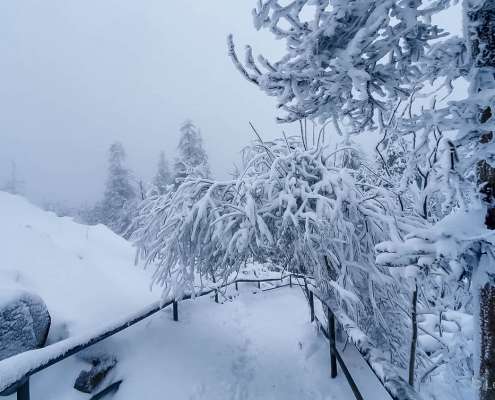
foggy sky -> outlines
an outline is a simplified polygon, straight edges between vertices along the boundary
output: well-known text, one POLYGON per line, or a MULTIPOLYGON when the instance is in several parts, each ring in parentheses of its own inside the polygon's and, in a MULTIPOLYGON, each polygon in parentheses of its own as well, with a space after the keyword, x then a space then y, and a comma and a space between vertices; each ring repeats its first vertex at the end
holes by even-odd
MULTIPOLYGON (((0 187, 9 174, 11 161, 15 160, 20 177, 25 181, 25 194, 36 202, 61 201, 76 205, 93 202, 101 196, 106 175, 106 152, 112 141, 121 140, 127 150, 129 165, 139 177, 149 180, 154 173, 159 152, 163 149, 172 163, 177 144, 179 126, 187 118, 192 119, 201 129, 213 172, 217 177, 224 178, 237 160, 240 148, 253 138, 247 121, 252 121, 266 138, 278 135, 282 128, 274 123, 274 101, 241 77, 228 58, 226 48, 226 35, 233 32, 239 49, 246 44, 252 44, 255 51, 277 59, 283 45, 266 32, 257 32, 252 25, 251 9, 255 4, 255 0, 178 0, 2 0, 0 8, 0 187)), ((455 24, 453 31, 460 31, 460 20, 450 16, 446 19, 455 24)))
POLYGON ((252 27, 251 12, 253 0, 178 1, 146 0, 5 0, 0 3, 0 186, 10 173, 11 160, 15 160, 19 174, 25 182, 25 193, 37 202, 52 201, 65 201, 75 205, 96 200, 101 194, 106 173, 106 153, 110 143, 116 140, 122 141, 128 154, 129 164, 137 175, 149 180, 154 173, 159 151, 163 149, 172 162, 178 140, 179 125, 189 117, 200 127, 215 176, 225 177, 238 157, 238 150, 253 138, 248 125, 249 119, 267 136, 282 129, 274 123, 274 102, 242 78, 232 65, 226 51, 226 35, 233 31, 240 48, 250 42, 256 48, 270 54, 280 54, 281 44, 266 33, 259 33, 252 27))

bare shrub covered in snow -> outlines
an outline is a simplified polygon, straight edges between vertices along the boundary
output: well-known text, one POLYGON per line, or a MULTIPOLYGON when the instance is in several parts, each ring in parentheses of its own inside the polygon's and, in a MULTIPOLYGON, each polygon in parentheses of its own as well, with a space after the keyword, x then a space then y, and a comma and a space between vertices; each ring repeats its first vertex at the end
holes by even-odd
POLYGON ((467 383, 480 372, 487 382, 495 382, 495 369, 489 370, 491 333, 482 331, 495 316, 489 305, 495 303, 493 238, 484 225, 495 229, 493 146, 495 87, 493 31, 494 9, 492 1, 465 0, 465 38, 451 36, 432 23, 432 16, 455 3, 448 0, 408 1, 260 0, 253 14, 256 29, 267 28, 278 38, 286 41, 286 54, 275 63, 260 55, 256 61, 249 46, 241 62, 231 35, 228 40, 229 55, 242 75, 276 100, 283 113, 280 123, 308 119, 334 125, 335 132, 345 136, 344 144, 335 150, 318 141, 310 147, 304 136, 257 143, 245 149, 245 170, 234 180, 223 182, 194 178, 184 180, 175 193, 148 199, 140 212, 136 237, 140 256, 157 265, 153 281, 164 286, 164 294, 179 296, 186 290, 194 290, 194 276, 224 282, 250 260, 269 261, 288 270, 313 274, 320 289, 336 304, 336 308, 372 340, 372 346, 387 355, 395 365, 409 370, 409 383, 433 399, 448 391, 448 396, 462 398, 473 394, 467 383), (376 147, 377 169, 367 164, 351 145, 350 136, 375 130, 380 134, 376 147), (446 101, 459 78, 470 80, 469 97, 455 101, 446 101), (481 301, 481 368, 477 364, 475 331, 477 303, 481 301), (417 98, 431 98, 431 106, 414 106, 417 98), (445 90, 448 97, 436 99, 445 90))
MULTIPOLYGON (((244 63, 240 60, 229 37, 229 52, 235 65, 247 79, 278 100, 279 108, 286 112, 280 121, 292 121, 307 117, 334 122, 337 129, 344 118, 352 122, 353 133, 359 133, 365 128, 379 128, 383 136, 376 148, 385 178, 376 180, 380 185, 397 192, 402 211, 422 218, 422 226, 404 237, 386 242, 379 246, 381 264, 409 273, 401 277, 401 272, 393 273, 409 289, 400 306, 411 320, 411 340, 409 381, 419 387, 434 375, 441 381, 452 383, 469 380, 479 372, 482 379, 481 398, 492 398, 495 385, 495 369, 490 364, 495 354, 490 345, 495 334, 492 328, 495 317, 495 288, 493 277, 493 239, 488 238, 482 219, 470 222, 476 229, 468 240, 463 233, 463 224, 470 224, 464 215, 485 214, 485 225, 495 230, 493 123, 495 68, 495 50, 493 30, 495 8, 490 0, 464 0, 465 37, 461 38, 445 34, 431 22, 431 16, 454 3, 447 1, 291 1, 261 0, 253 13, 256 29, 266 28, 287 43, 286 54, 275 64, 260 56, 256 62, 248 46, 244 63), (477 306, 471 305, 480 296, 479 318, 481 342, 480 367, 473 354, 472 337, 464 325, 456 339, 439 339, 446 331, 442 326, 460 323, 446 316, 476 314, 477 306), (435 95, 446 88, 448 95, 461 77, 470 81, 469 95, 465 99, 437 104, 435 95), (412 107, 416 95, 432 98, 432 107, 412 107), (425 334, 436 342, 436 346, 426 345, 425 334), (447 241, 456 251, 443 251, 447 241), (439 324, 424 326, 432 317, 439 324)), ((451 395, 464 396, 465 392, 451 384, 451 395)))
MULTIPOLYGON (((238 272, 245 263, 254 260, 269 262, 286 270, 310 274, 315 277, 320 290, 337 303, 338 307, 378 342, 386 343, 386 349, 393 353, 402 351, 403 337, 396 313, 390 313, 390 299, 401 297, 402 290, 387 269, 375 264, 375 245, 386 240, 399 239, 416 224, 416 219, 401 214, 396 194, 364 181, 361 168, 348 168, 350 158, 356 166, 360 165, 360 155, 351 147, 341 147, 336 150, 318 142, 310 148, 303 138, 283 138, 271 142, 256 142, 244 150, 245 169, 235 180, 221 182, 198 178, 186 180, 174 193, 147 199, 136 222, 140 227, 134 234, 139 254, 149 264, 157 265, 152 281, 164 287, 164 295, 180 297, 185 291, 195 291, 196 276, 204 280, 224 283, 238 272), (336 157, 344 152, 348 156, 336 157)), ((405 361, 403 353, 399 358, 405 361)))

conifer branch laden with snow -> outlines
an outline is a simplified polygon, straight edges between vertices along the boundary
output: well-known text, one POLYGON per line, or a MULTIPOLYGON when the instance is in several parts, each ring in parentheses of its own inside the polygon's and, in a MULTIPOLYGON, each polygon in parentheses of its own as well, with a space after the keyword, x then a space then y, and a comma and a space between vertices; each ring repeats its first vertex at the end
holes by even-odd
POLYGON ((253 12, 254 24, 257 29, 269 29, 277 38, 286 40, 287 52, 278 62, 271 62, 261 55, 256 63, 250 47, 246 47, 245 62, 241 62, 235 50, 232 35, 228 40, 229 53, 235 65, 248 80, 257 85, 267 94, 277 98, 278 107, 286 113, 278 119, 282 122, 295 121, 304 118, 317 119, 322 122, 334 118, 349 118, 353 123, 355 133, 375 124, 374 118, 377 111, 387 109, 387 102, 407 98, 422 75, 418 62, 425 54, 431 42, 442 38, 445 34, 435 25, 431 24, 430 17, 450 3, 446 0, 424 2, 404 0, 394 1, 386 0, 374 1, 308 0, 285 2, 274 0, 262 0, 253 12))

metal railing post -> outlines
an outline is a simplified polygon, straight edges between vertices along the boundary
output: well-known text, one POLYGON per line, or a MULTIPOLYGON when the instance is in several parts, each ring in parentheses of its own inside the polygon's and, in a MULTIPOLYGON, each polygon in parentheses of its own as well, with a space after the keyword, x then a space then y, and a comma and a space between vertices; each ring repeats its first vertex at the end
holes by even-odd
POLYGON ((334 378, 337 376, 337 364, 336 335, 335 322, 335 318, 333 313, 329 307, 327 307, 328 323, 328 329, 330 349, 331 374, 331 377, 334 378))
POLYGON ((218 291, 216 288, 215 293, 215 302, 218 303, 219 303, 218 295, 218 291))
POLYGON ((311 322, 314 322, 315 318, 314 303, 314 296, 312 291, 309 291, 309 298, 310 314, 310 318, 311 322))
POLYGON ((235 288, 237 292, 238 290, 238 283, 236 280, 235 284, 235 288))
POLYGON ((29 382, 29 378, 26 378, 26 380, 17 390, 17 400, 30 400, 30 393, 29 382))
POLYGON ((257 286, 258 284, 258 289, 261 289, 261 283, 258 279, 257 286))
POLYGON ((178 321, 178 303, 179 302, 175 301, 173 303, 173 319, 174 321, 178 321))
POLYGON ((291 289, 292 287, 292 275, 289 275, 289 285, 291 289))

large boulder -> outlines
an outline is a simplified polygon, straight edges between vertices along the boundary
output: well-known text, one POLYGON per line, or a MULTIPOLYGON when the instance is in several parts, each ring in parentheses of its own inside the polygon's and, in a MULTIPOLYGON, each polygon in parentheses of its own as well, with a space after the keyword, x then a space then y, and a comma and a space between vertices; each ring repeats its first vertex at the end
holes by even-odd
POLYGON ((51 322, 51 317, 45 304, 39 296, 22 290, 0 288, 0 360, 7 358, 25 351, 43 347, 46 341, 51 322))

